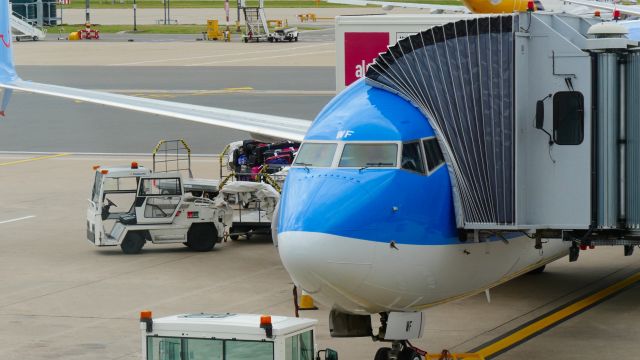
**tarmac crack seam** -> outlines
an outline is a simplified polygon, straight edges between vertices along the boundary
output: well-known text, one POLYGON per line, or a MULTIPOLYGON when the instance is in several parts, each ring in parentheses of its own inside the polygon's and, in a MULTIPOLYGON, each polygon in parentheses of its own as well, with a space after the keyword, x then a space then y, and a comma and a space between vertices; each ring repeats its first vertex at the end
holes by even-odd
POLYGON ((577 300, 582 296, 581 292, 617 274, 630 267, 631 266, 626 266, 587 283, 586 284, 566 293, 556 297, 553 299, 525 313, 512 318, 497 325, 496 326, 451 347, 455 349, 461 347, 470 342, 482 336, 490 333, 508 325, 513 322, 526 317, 534 313, 561 301, 564 299, 568 299, 565 303, 577 300), (571 297, 577 294, 577 297, 571 297))
MULTIPOLYGON (((180 58, 162 59, 141 61, 135 62, 115 64, 107 65, 110 66, 126 66, 143 64, 154 63, 158 63, 174 61, 194 60, 201 59, 209 59, 232 56, 236 56, 254 54, 260 54, 274 52, 282 52, 282 49, 275 49, 271 50, 253 51, 241 53, 235 53, 231 52, 227 54, 211 55, 192 57, 184 58, 180 58)), ((296 50, 314 47, 322 46, 333 45, 332 43, 327 43, 325 44, 317 44, 305 46, 300 46, 287 49, 289 50, 296 50)))

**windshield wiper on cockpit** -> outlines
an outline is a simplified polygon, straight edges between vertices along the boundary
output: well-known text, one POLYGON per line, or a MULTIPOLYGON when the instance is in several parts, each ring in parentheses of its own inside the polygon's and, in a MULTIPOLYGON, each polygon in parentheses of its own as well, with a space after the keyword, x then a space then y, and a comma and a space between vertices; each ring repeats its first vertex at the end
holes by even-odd
POLYGON ((378 162, 376 163, 366 163, 366 166, 364 167, 378 167, 391 166, 395 165, 393 163, 383 162, 378 162))
POLYGON ((301 162, 296 162, 295 165, 299 165, 303 166, 307 173, 311 172, 310 171, 309 166, 313 166, 313 164, 301 162))
POLYGON ((375 163, 366 163, 366 165, 360 168, 359 171, 360 172, 371 167, 378 167, 393 166, 393 163, 379 162, 375 163))

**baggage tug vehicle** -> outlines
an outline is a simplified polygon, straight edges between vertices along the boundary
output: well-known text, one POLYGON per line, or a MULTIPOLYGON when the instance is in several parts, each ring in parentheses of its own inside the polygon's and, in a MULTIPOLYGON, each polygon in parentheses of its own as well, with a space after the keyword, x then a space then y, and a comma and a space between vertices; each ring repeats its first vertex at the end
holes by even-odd
POLYGON ((140 319, 140 327, 142 335, 142 360, 216 359, 221 360, 243 360, 247 359, 264 360, 320 360, 322 352, 325 360, 338 360, 338 353, 331 349, 316 350, 315 327, 318 320, 292 317, 249 314, 223 313, 189 313, 153 319, 151 311, 142 311, 140 319))
POLYGON ((138 254, 147 241, 157 244, 182 243, 196 251, 209 251, 224 237, 225 227, 230 226, 233 211, 223 200, 210 197, 206 194, 217 194, 218 180, 184 179, 180 172, 155 173, 133 162, 130 168, 122 167, 96 168, 92 192, 87 213, 87 239, 96 246, 120 246, 125 254, 138 254))

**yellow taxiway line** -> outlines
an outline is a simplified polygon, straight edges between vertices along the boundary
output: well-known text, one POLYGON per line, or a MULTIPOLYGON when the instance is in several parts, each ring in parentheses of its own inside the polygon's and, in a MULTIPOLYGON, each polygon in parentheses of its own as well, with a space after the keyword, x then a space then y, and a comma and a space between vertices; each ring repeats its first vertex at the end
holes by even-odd
POLYGON ((43 160, 61 157, 71 155, 71 153, 60 153, 58 154, 48 155, 31 158, 13 161, 8 162, 0 163, 0 166, 7 166, 25 163, 30 162, 43 160))
POLYGON ((562 322, 615 295, 634 284, 640 281, 640 272, 633 275, 608 287, 586 296, 578 300, 562 306, 546 314, 523 325, 519 328, 509 333, 505 336, 491 342, 472 352, 488 359, 498 355, 524 342, 546 330, 562 322))

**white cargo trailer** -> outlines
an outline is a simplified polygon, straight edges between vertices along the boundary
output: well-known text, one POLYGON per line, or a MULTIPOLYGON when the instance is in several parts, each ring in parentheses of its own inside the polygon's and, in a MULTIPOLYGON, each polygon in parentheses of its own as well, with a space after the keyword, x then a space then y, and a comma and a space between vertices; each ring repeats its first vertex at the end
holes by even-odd
POLYGON ((367 68, 380 53, 386 51, 388 46, 396 44, 398 40, 435 26, 459 20, 479 16, 471 14, 383 14, 379 15, 347 16, 336 16, 336 31, 335 35, 336 47, 336 90, 339 91, 358 79, 364 77, 367 68))

